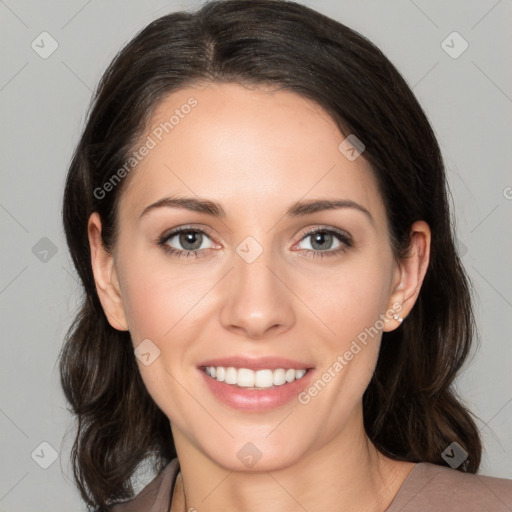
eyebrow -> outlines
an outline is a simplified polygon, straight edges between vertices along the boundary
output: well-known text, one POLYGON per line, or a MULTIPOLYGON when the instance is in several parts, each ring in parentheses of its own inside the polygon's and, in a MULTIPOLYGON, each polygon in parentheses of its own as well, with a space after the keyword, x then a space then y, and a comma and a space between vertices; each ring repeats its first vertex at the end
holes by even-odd
MULTIPOLYGON (((225 211, 219 203, 209 200, 190 197, 165 197, 144 208, 139 218, 141 218, 151 211, 160 208, 171 208, 186 209, 220 218, 226 217, 225 211)), ((350 208, 364 213, 373 224, 373 218, 369 211, 361 205, 351 200, 331 200, 323 199, 321 200, 299 201, 291 205, 286 212, 284 216, 299 217, 313 214, 320 211, 337 209, 350 208)))

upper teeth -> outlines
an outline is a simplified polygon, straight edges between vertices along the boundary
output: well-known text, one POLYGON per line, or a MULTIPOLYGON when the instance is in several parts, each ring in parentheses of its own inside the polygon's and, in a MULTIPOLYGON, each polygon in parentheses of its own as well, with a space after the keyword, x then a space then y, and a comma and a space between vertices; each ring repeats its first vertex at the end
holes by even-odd
POLYGON ((273 386, 279 386, 300 379, 305 375, 307 370, 303 369, 264 369, 255 371, 246 368, 220 367, 209 366, 205 368, 206 374, 219 381, 234 385, 241 387, 254 388, 269 388, 273 386))

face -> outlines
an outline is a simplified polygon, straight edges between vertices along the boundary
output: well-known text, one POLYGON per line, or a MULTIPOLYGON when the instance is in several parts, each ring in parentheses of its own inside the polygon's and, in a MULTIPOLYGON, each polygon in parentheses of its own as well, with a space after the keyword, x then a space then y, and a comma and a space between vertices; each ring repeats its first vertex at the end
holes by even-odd
POLYGON ((398 327, 389 308, 406 300, 406 269, 393 258, 384 204, 373 175, 363 156, 350 160, 338 146, 345 139, 334 122, 319 106, 291 92, 248 89, 236 84, 212 84, 205 88, 187 88, 171 94, 160 104, 141 143, 155 142, 130 176, 119 202, 118 237, 112 256, 106 255, 95 275, 106 274, 99 295, 112 325, 130 330, 134 346, 146 355, 137 360, 147 390, 170 420, 178 450, 211 460, 227 469, 250 470, 252 463, 259 470, 282 468, 323 449, 343 436, 362 434, 362 398, 376 364, 382 331, 398 327), (165 125, 177 109, 176 119, 165 125))

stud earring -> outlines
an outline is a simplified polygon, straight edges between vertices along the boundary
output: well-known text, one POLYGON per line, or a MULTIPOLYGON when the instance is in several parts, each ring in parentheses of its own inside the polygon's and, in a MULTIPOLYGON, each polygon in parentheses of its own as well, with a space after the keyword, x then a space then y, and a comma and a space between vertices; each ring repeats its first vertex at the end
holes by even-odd
POLYGON ((394 313, 393 317, 400 325, 403 321, 403 318, 401 317, 396 313, 394 313))

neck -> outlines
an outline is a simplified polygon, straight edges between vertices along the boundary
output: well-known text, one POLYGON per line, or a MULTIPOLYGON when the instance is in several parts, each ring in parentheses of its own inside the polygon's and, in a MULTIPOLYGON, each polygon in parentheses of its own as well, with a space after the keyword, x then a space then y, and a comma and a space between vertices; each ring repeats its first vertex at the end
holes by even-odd
POLYGON ((178 432, 175 437, 180 463, 182 479, 178 483, 173 500, 172 512, 180 512, 193 509, 202 512, 224 511, 233 512, 243 510, 247 512, 274 511, 284 512, 301 510, 331 510, 336 509, 347 511, 382 512, 389 506, 414 464, 394 461, 380 454, 365 434, 360 417, 360 429, 346 429, 321 448, 300 458, 296 463, 273 471, 231 471, 217 465, 210 459, 197 452, 192 457, 189 449, 179 450, 183 440, 178 432))

